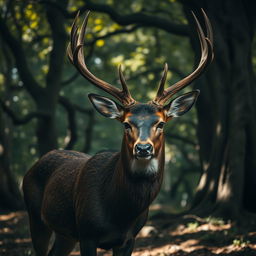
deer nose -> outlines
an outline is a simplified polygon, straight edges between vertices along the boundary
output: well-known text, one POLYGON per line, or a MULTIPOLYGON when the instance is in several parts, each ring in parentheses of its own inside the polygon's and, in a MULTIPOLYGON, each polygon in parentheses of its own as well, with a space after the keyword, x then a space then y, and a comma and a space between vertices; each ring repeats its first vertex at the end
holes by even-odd
POLYGON ((136 156, 141 157, 146 157, 151 156, 153 151, 153 147, 152 145, 148 143, 149 144, 138 144, 135 146, 135 150, 136 156))

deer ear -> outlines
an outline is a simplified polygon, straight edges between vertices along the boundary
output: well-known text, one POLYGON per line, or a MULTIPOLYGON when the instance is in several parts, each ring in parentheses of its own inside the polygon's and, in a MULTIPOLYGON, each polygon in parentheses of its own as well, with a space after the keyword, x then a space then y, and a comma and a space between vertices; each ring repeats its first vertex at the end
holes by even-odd
POLYGON ((98 112, 104 116, 113 119, 120 119, 123 115, 124 111, 123 107, 114 101, 110 99, 109 98, 94 94, 89 94, 88 96, 93 105, 98 112))
POLYGON ((176 98, 167 105, 164 107, 166 111, 168 117, 178 117, 184 114, 190 110, 196 101, 197 98, 200 93, 199 89, 194 91, 190 92, 182 95, 176 98))

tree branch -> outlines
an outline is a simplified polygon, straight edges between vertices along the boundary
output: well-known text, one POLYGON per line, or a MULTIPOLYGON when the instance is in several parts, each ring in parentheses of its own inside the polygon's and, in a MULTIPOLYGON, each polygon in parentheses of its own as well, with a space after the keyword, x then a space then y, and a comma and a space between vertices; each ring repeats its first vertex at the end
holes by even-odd
POLYGON ((85 134, 86 139, 85 140, 86 142, 84 148, 86 151, 83 152, 87 152, 90 150, 92 137, 91 139, 91 137, 93 128, 94 117, 94 113, 92 109, 83 108, 78 105, 71 102, 66 98, 63 96, 59 96, 59 103, 66 109, 68 116, 70 139, 68 143, 65 148, 66 149, 72 149, 74 146, 76 142, 78 137, 77 134, 77 128, 75 115, 76 111, 78 111, 84 114, 88 115, 88 124, 86 128, 85 134))
POLYGON ((169 131, 164 132, 166 133, 166 138, 174 139, 179 140, 187 144, 189 144, 195 147, 197 146, 197 143, 190 139, 179 135, 177 134, 175 134, 169 131))
POLYGON ((0 99, 0 103, 2 108, 6 114, 10 117, 14 125, 22 125, 27 123, 31 121, 32 119, 37 118, 44 118, 48 116, 47 114, 40 112, 32 112, 23 117, 18 117, 12 109, 7 105, 5 103, 2 99, 0 99))
POLYGON ((73 104, 68 101, 69 100, 64 97, 59 97, 59 101, 62 106, 66 109, 68 117, 68 127, 70 134, 70 139, 68 143, 65 147, 66 150, 74 149, 73 148, 78 138, 77 133, 76 115, 76 112, 73 104))
MULTIPOLYGON (((50 94, 51 95, 57 98, 59 91, 61 82, 62 68, 63 66, 65 53, 66 33, 64 26, 65 19, 62 13, 57 9, 51 6, 47 6, 46 10, 47 18, 52 33, 53 45, 52 50, 50 54, 49 66, 49 70, 46 77, 47 89, 50 94)), ((68 1, 64 0, 61 3, 64 9, 68 1)))
POLYGON ((70 77, 63 81, 61 83, 62 86, 65 86, 73 82, 79 77, 80 77, 80 74, 77 70, 75 73, 70 76, 70 77))
POLYGON ((89 0, 85 0, 85 7, 81 9, 86 9, 98 12, 102 12, 108 14, 112 19, 112 20, 121 25, 139 24, 143 26, 150 27, 156 27, 161 29, 169 33, 170 33, 181 36, 188 36, 188 29, 187 25, 177 24, 175 24, 166 19, 163 18, 155 15, 151 15, 140 12, 135 13, 126 15, 121 15, 117 12, 115 8, 114 8, 109 5, 92 3, 93 2, 89 0))
POLYGON ((185 160, 186 160, 190 167, 190 171, 197 170, 195 171, 200 173, 200 166, 199 166, 195 163, 197 163, 197 161, 193 161, 193 160, 189 158, 188 151, 187 153, 185 149, 184 151, 184 146, 181 145, 177 145, 177 146, 179 150, 183 156, 185 160))
MULTIPOLYGON (((150 15, 142 12, 138 12, 133 14, 125 15, 121 15, 117 12, 115 8, 105 4, 96 4, 89 0, 84 0, 85 4, 80 10, 82 12, 89 10, 105 13, 109 15, 113 21, 121 25, 125 25, 138 24, 142 26, 147 26, 156 27, 165 31, 169 33, 175 34, 181 36, 189 36, 188 25, 178 24, 172 23, 171 21, 155 15, 150 15)), ((59 4, 48 1, 40 1, 40 3, 51 5, 63 12, 64 15, 69 18, 74 18, 77 13, 77 11, 69 13, 67 10, 63 9, 59 4)))
POLYGON ((24 51, 21 44, 10 32, 3 19, 0 16, 0 34, 4 40, 11 50, 16 62, 16 63, 20 78, 23 82, 24 86, 33 98, 36 99, 40 96, 41 96, 43 92, 43 88, 41 88, 35 79, 30 71, 24 51))
POLYGON ((84 108, 74 103, 70 102, 67 98, 63 96, 59 96, 59 103, 64 104, 62 103, 66 104, 65 103, 69 105, 71 107, 77 111, 81 112, 82 113, 90 115, 92 111, 93 110, 88 108, 84 108))
POLYGON ((179 24, 175 24, 166 19, 159 17, 160 16, 146 14, 142 12, 138 12, 133 14, 125 15, 120 15, 116 10, 116 8, 109 6, 111 5, 101 4, 97 4, 89 0, 85 0, 85 8, 86 8, 93 11, 102 12, 108 14, 112 19, 114 21, 121 25, 139 24, 145 26, 150 26, 159 28, 167 32, 175 34, 181 36, 188 36, 188 27, 187 25, 179 24))
POLYGON ((95 38, 88 42, 85 42, 85 46, 91 45, 95 43, 99 40, 108 38, 112 36, 124 33, 129 33, 133 32, 142 26, 136 25, 132 27, 127 29, 123 28, 125 29, 119 29, 115 31, 104 34, 106 35, 99 36, 95 38))

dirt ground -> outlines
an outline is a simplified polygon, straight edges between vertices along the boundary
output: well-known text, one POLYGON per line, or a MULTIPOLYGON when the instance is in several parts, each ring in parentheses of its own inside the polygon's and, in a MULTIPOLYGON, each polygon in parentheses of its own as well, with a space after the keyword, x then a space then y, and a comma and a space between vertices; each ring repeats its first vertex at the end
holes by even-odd
MULTIPOLYGON (((237 226, 231 223, 226 223, 220 219, 212 218, 202 219, 195 216, 186 216, 185 218, 173 219, 164 215, 163 216, 151 219, 142 230, 136 240, 136 246, 132 256, 165 256, 169 255, 176 256, 212 256, 216 255, 243 256, 256 256, 256 227, 251 225, 243 228, 237 226)), ((34 254, 29 233, 28 218, 26 212, 21 211, 19 212, 14 212, 0 213, 0 256, 33 256, 34 254)), ((110 251, 99 250, 99 256, 107 256, 112 255, 110 251)), ((71 255, 80 255, 78 245, 71 255)))

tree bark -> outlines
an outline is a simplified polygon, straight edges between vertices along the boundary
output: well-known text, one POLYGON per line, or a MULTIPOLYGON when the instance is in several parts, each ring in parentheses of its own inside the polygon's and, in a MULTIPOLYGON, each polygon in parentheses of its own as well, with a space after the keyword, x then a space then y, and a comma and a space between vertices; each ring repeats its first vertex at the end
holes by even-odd
MULTIPOLYGON (((213 27, 215 60, 202 78, 194 85, 202 91, 197 104, 198 116, 198 135, 200 147, 200 155, 203 171, 197 190, 193 206, 193 212, 203 215, 212 213, 225 218, 237 218, 244 207, 251 210, 252 196, 255 192, 256 171, 255 158, 255 127, 256 118, 253 100, 255 93, 255 85, 252 78, 253 74, 251 59, 251 51, 254 29, 250 9, 254 6, 248 1, 213 1, 207 1, 185 2, 185 12, 191 21, 191 17, 187 9, 193 9, 199 17, 200 11, 199 7, 203 7, 209 17, 213 27)), ((193 46, 198 44, 193 36, 191 40, 193 46)))
POLYGON ((15 179, 11 172, 10 163, 10 152, 8 136, 8 128, 4 125, 6 122, 2 109, 0 107, 0 210, 18 210, 24 208, 22 197, 15 179))
MULTIPOLYGON (((4 63, 1 67, 1 71, 4 76, 4 82, 5 90, 2 94, 2 99, 0 99, 0 104, 2 105, 0 108, 0 209, 9 210, 18 210, 23 208, 23 202, 21 194, 16 180, 11 169, 11 162, 13 131, 13 125, 11 121, 7 117, 4 113, 5 107, 9 108, 4 103, 5 100, 8 101, 11 99, 11 92, 12 76, 11 72, 13 63, 11 56, 5 44, 1 41, 2 54, 4 57, 4 63)), ((15 120, 18 121, 25 121, 20 119, 15 120)))
MULTIPOLYGON (((49 69, 46 78, 46 87, 44 91, 40 96, 36 103, 37 105, 37 110, 40 112, 47 113, 47 117, 39 119, 37 125, 37 130, 36 132, 38 140, 39 150, 39 154, 42 155, 48 152, 53 149, 57 149, 57 133, 56 120, 55 115, 58 102, 59 92, 61 88, 61 80, 64 62, 66 43, 66 34, 64 26, 65 22, 65 18, 59 9, 51 5, 46 5, 46 14, 49 25, 51 30, 53 42, 52 50, 50 54, 49 69)), ((66 1, 62 1, 61 6, 65 10, 68 2, 69 1, 65 0, 66 1)))
MULTIPOLYGON (((42 155, 53 149, 57 148, 57 131, 55 114, 58 102, 59 93, 61 86, 61 79, 64 61, 66 42, 66 34, 64 26, 65 22, 65 18, 62 12, 53 5, 46 5, 46 15, 52 34, 53 45, 51 53, 50 53, 49 68, 46 79, 46 88, 43 88, 36 80, 30 69, 24 50, 22 46, 22 42, 15 38, 11 33, 6 24, 4 19, 0 17, 0 32, 4 40, 12 51, 19 74, 20 79, 23 81, 24 86, 36 103, 37 111, 39 113, 44 113, 44 116, 38 116, 37 127, 36 133, 37 137, 39 154, 42 155)), ((69 0, 65 0, 60 3, 60 6, 65 10, 69 0)))

